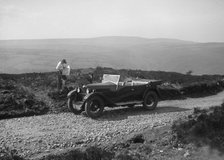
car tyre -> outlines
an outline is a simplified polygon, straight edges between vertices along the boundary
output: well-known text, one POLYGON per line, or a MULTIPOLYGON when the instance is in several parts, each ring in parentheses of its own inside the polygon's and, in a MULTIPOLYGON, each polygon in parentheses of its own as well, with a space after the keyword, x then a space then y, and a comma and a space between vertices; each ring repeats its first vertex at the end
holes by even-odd
POLYGON ((104 102, 102 98, 98 96, 93 96, 91 97, 86 101, 85 106, 85 111, 88 116, 94 119, 99 117, 102 113, 104 109, 104 102))
POLYGON ((83 107, 82 109, 81 104, 77 104, 77 94, 76 94, 72 95, 72 96, 68 98, 68 109, 75 114, 79 114, 83 111, 83 107))
POLYGON ((157 107, 158 101, 158 97, 156 93, 152 91, 150 91, 147 93, 146 94, 143 101, 143 107, 148 110, 153 110, 157 107))

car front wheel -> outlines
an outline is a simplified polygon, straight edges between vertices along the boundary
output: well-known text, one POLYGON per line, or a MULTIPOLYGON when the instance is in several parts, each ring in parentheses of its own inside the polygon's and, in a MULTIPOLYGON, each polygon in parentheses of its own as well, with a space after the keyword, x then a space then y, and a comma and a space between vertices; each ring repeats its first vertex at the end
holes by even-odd
POLYGON ((104 104, 103 99, 98 96, 92 96, 94 97, 90 97, 86 102, 85 107, 85 111, 88 116, 94 119, 94 118, 98 118, 102 113, 104 109, 104 104))
POLYGON ((149 91, 145 96, 143 102, 143 107, 147 109, 148 110, 153 110, 157 107, 158 101, 158 97, 156 93, 152 91, 149 91))

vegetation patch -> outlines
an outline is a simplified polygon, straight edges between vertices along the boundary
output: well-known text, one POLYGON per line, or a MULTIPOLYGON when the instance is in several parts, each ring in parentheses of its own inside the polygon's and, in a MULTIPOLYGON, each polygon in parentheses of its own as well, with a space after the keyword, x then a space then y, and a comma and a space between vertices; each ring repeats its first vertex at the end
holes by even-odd
POLYGON ((216 80, 218 81, 213 81, 199 82, 195 82, 187 85, 183 85, 182 89, 181 87, 181 92, 182 92, 184 96, 189 97, 201 97, 211 95, 217 94, 219 92, 223 90, 224 86, 224 84, 222 80, 216 80))
POLYGON ((10 80, 1 80, 0 89, 0 119, 4 119, 8 118, 19 117, 27 116, 44 114, 48 111, 48 107, 45 104, 45 103, 37 99, 30 88, 24 86, 20 84, 16 84, 14 81, 10 80))
POLYGON ((111 160, 114 156, 115 155, 111 152, 109 152, 100 148, 96 146, 87 146, 89 147, 81 148, 74 148, 66 149, 62 151, 53 152, 49 154, 43 155, 40 154, 38 157, 31 158, 34 160, 111 160))
POLYGON ((63 92, 59 93, 57 90, 57 72, 36 73, 14 74, 0 74, 0 119, 25 116, 38 115, 38 114, 51 113, 68 112, 67 105, 67 93, 71 90, 79 86, 80 87, 86 84, 97 82, 100 82, 103 74, 117 74, 121 75, 121 82, 128 78, 133 78, 154 79, 161 80, 164 82, 157 88, 162 96, 161 100, 182 99, 189 97, 200 97, 217 94, 219 92, 223 90, 224 86, 223 76, 219 75, 203 75, 199 76, 197 75, 183 74, 172 72, 153 71, 131 70, 124 69, 116 70, 111 68, 97 67, 98 68, 76 69, 71 71, 71 75, 68 77, 67 86, 63 92))
POLYGON ((201 109, 195 108, 193 114, 189 116, 185 119, 179 120, 174 123, 172 127, 174 133, 174 138, 178 144, 179 142, 184 143, 190 143, 192 142, 199 146, 206 144, 213 148, 217 149, 223 153, 224 151, 224 102, 221 106, 211 107, 210 109, 204 110, 206 109, 201 109))
POLYGON ((1 148, 0 153, 0 159, 3 160, 26 160, 24 158, 19 155, 18 156, 17 150, 9 148, 10 147, 3 147, 5 148, 1 148))

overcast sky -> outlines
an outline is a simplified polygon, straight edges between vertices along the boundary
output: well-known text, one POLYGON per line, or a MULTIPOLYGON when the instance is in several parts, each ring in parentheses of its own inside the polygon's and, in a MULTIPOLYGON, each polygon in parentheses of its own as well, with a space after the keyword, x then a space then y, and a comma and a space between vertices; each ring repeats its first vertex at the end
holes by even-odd
POLYGON ((0 0, 0 39, 28 39, 61 38, 84 38, 104 36, 137 36, 149 38, 171 38, 203 42, 220 41, 224 42, 224 0, 0 0))

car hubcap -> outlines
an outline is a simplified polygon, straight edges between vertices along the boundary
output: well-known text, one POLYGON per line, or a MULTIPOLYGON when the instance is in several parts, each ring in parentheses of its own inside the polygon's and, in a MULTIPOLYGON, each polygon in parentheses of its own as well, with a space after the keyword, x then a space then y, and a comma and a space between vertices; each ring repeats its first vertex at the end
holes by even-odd
POLYGON ((100 109, 100 105, 98 101, 92 101, 91 105, 90 103, 91 107, 91 111, 94 112, 98 112, 100 109))
POLYGON ((149 96, 147 100, 146 105, 151 106, 153 106, 155 100, 154 99, 152 96, 149 96))

